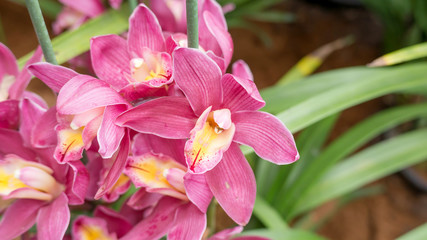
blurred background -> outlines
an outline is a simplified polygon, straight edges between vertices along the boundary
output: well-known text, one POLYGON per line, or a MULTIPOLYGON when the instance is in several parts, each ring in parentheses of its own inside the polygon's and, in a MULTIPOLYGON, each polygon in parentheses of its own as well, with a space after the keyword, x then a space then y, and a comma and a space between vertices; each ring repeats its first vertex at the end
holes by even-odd
MULTIPOLYGON (((386 53, 425 40, 427 22, 423 18, 427 17, 427 12, 417 13, 423 8, 417 5, 410 5, 408 0, 334 0, 293 0, 279 1, 275 0, 253 7, 248 7, 247 1, 236 1, 236 10, 226 14, 234 42, 234 60, 243 59, 248 63, 254 75, 255 82, 260 89, 274 84, 303 57, 324 45, 344 37, 351 40, 330 54, 316 72, 352 66, 365 65, 386 53)), ((381 186, 366 196, 355 199, 344 205, 338 200, 328 202, 310 213, 308 218, 314 221, 322 219, 321 224, 316 226, 317 232, 328 239, 371 239, 375 240, 394 239, 417 226, 427 222, 427 193, 420 186, 416 186, 401 173, 397 173, 369 184, 369 186, 381 186)), ((36 48, 38 43, 27 12, 21 1, 1 0, 0 11, 5 43, 18 59, 36 48)), ((389 106, 396 97, 386 96, 363 103, 346 110, 341 114, 332 129, 325 144, 330 142, 360 121, 389 106)), ((44 96, 52 106, 55 97, 40 81, 32 81, 30 88, 44 96)), ((422 180, 427 182, 427 167, 425 163, 412 168, 422 180)), ((231 223, 218 213, 222 220, 218 222, 218 228, 225 228, 231 223)), ((51 26, 54 19, 46 16, 47 25, 51 26)), ((385 136, 379 136, 367 145, 380 141, 385 136)), ((234 1, 218 1, 225 6, 234 1)))

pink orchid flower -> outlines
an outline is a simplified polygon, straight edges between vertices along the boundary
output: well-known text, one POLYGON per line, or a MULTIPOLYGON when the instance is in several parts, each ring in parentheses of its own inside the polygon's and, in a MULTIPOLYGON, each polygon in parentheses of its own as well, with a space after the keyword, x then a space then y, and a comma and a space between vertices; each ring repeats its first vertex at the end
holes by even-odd
POLYGON ((179 140, 173 140, 161 138, 153 135, 137 134, 134 139, 132 150, 132 156, 129 157, 127 165, 125 169, 125 174, 129 176, 136 187, 141 187, 145 189, 136 193, 129 201, 135 206, 135 197, 139 199, 138 208, 154 206, 152 212, 132 229, 123 239, 156 239, 168 233, 168 239, 200 239, 206 228, 206 211, 212 197, 212 194, 203 175, 194 175, 187 173, 187 168, 183 165, 184 159, 182 149, 185 141, 179 140))
POLYGON ((131 105, 121 97, 118 92, 113 89, 105 82, 89 76, 79 74, 67 68, 46 63, 38 63, 32 65, 28 68, 31 73, 40 79, 54 91, 59 92, 56 107, 59 125, 58 123, 55 128, 57 132, 58 140, 54 157, 58 162, 63 163, 80 159, 82 156, 83 149, 88 150, 94 142, 100 146, 96 149, 107 162, 112 162, 111 166, 100 180, 100 187, 94 198, 98 199, 109 192, 114 186, 121 175, 124 168, 129 151, 129 135, 127 130, 114 124, 116 116, 126 110, 131 105), (96 137, 97 141, 93 141, 96 137))
POLYGON ((1 238, 7 240, 16 238, 28 230, 37 222, 37 233, 38 239, 45 239, 49 240, 62 239, 68 226, 70 215, 68 204, 77 205, 83 203, 88 181, 88 174, 82 163, 78 161, 64 165, 60 165, 52 158, 53 152, 53 148, 39 149, 25 148, 23 137, 17 131, 5 129, 0 129, 0 140, 3 142, 0 148, 0 173, 2 181, 0 185, 0 195, 3 200, 13 199, 15 201, 6 209, 0 222, 0 234, 1 238))
POLYGON ((131 128, 139 132, 154 134, 166 138, 187 139, 184 150, 187 166, 192 173, 205 175, 208 185, 222 207, 235 222, 244 225, 249 221, 255 199, 256 188, 252 170, 239 148, 239 143, 251 146, 260 157, 277 164, 288 164, 297 160, 299 155, 292 135, 282 122, 270 114, 258 111, 265 103, 260 96, 246 65, 239 62, 234 68, 237 76, 229 74, 223 75, 216 63, 200 50, 181 48, 174 51, 174 77, 177 85, 184 93, 186 97, 163 97, 146 102, 119 115, 116 121, 118 125, 131 128))
MULTIPOLYGON (((216 61, 224 72, 229 65, 233 52, 233 43, 230 35, 228 32, 226 22, 222 8, 215 0, 198 0, 199 32, 200 50, 211 51, 214 56, 209 55, 215 59, 215 56, 223 58, 221 60, 217 59, 216 61)), ((149 3, 150 8, 158 18, 160 24, 164 30, 176 34, 172 34, 171 38, 175 44, 181 47, 187 47, 186 38, 185 34, 178 34, 187 32, 186 21, 186 0, 154 0, 149 3)))
POLYGON ((47 63, 39 63, 31 65, 28 69, 31 73, 40 79, 56 92, 59 92, 56 106, 59 124, 55 127, 58 134, 59 143, 56 149, 55 157, 59 163, 80 159, 83 149, 89 149, 92 143, 93 139, 97 138, 99 145, 99 153, 105 158, 111 158, 118 149, 125 132, 124 128, 118 127, 114 124, 115 116, 127 109, 130 105, 114 90, 105 82, 90 76, 78 74, 72 70, 64 67, 52 65, 47 63))
POLYGON ((94 212, 94 217, 89 217, 82 215, 77 217, 73 223, 72 228, 72 240, 115 240, 120 238, 132 229, 132 223, 128 221, 128 217, 120 213, 118 213, 104 206, 98 206, 94 212))
POLYGON ((60 0, 61 3, 64 4, 64 8, 59 14, 56 20, 53 24, 53 30, 55 34, 59 34, 61 32, 65 30, 74 30, 76 29, 89 19, 97 16, 104 12, 105 10, 101 0, 60 0))
POLYGON ((19 115, 20 117, 19 103, 22 98, 27 98, 43 105, 41 98, 33 93, 25 91, 25 89, 30 81, 31 76, 26 69, 28 65, 40 61, 42 57, 41 49, 38 48, 32 58, 27 62, 22 71, 19 71, 16 59, 12 52, 4 45, 0 42, 0 128, 17 129, 19 124, 19 115))

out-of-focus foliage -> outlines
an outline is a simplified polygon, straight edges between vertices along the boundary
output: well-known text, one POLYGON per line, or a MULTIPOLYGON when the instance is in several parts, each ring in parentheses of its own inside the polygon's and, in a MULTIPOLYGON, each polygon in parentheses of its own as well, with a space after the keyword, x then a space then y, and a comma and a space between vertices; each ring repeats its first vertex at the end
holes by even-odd
POLYGON ((407 46, 422 42, 427 40, 427 1, 423 0, 362 0, 366 7, 376 14, 380 19, 384 27, 384 42, 385 52, 388 52, 407 46))

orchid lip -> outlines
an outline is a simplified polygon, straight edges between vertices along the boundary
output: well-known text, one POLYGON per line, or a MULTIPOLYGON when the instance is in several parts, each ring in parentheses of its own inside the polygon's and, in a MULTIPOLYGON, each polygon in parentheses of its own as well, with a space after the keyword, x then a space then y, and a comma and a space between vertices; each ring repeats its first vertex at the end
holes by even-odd
POLYGON ((128 175, 136 187, 145 187, 148 192, 154 192, 174 197, 183 200, 188 201, 184 186, 184 179, 183 179, 187 169, 170 157, 162 154, 157 154, 147 153, 142 155, 131 157, 125 169, 125 174, 128 175))
POLYGON ((222 154, 227 150, 231 143, 235 132, 235 127, 231 120, 231 112, 227 109, 222 109, 211 111, 211 107, 208 107, 199 118, 194 128, 191 132, 191 135, 185 146, 185 153, 187 164, 191 172, 198 174, 203 173, 213 168, 222 158, 222 154))
POLYGON ((0 174, 1 178, 0 185, 0 195, 2 195, 4 199, 13 198, 23 198, 49 201, 56 198, 64 191, 65 187, 56 181, 56 179, 52 176, 53 170, 41 164, 24 160, 17 156, 12 154, 8 154, 4 158, 0 163, 0 174))

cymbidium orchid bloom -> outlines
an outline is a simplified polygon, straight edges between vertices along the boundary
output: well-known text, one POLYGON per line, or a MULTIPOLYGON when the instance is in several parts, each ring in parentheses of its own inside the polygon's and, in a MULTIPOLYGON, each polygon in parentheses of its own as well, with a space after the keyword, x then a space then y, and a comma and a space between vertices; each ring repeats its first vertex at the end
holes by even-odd
POLYGON ((100 188, 95 196, 96 200, 108 193, 120 177, 124 168, 129 151, 129 135, 127 130, 114 124, 116 116, 132 106, 120 96, 117 91, 110 87, 108 83, 86 75, 81 75, 67 68, 46 63, 38 63, 30 66, 29 70, 56 92, 59 92, 58 96, 56 109, 59 123, 56 127, 59 142, 56 147, 55 158, 58 162, 64 163, 82 158, 83 149, 87 149, 92 145, 92 140, 96 137, 99 147, 98 151, 101 156, 113 162, 110 169, 102 176, 100 188))
POLYGON ((0 129, 0 139, 2 142, 0 149, 0 174, 1 176, 0 193, 2 200, 13 199, 15 200, 5 211, 0 222, 0 234, 1 238, 7 240, 16 238, 31 228, 37 222, 37 235, 38 239, 45 239, 49 240, 62 239, 68 226, 70 215, 68 204, 77 205, 83 203, 88 181, 88 174, 82 163, 78 161, 63 165, 59 165, 53 158, 53 148, 37 149, 25 148, 23 138, 28 137, 14 130, 0 129))
POLYGON ((40 102, 40 98, 33 93, 24 91, 32 77, 26 69, 29 64, 31 64, 40 61, 42 57, 41 49, 38 49, 29 61, 27 62, 22 71, 19 71, 16 59, 12 52, 4 45, 0 42, 0 128, 18 129, 20 112, 19 107, 20 100, 24 97, 36 102, 40 102))
POLYGON ((92 38, 91 43, 91 55, 93 68, 98 77, 108 83, 128 100, 133 101, 143 97, 157 95, 163 96, 167 95, 167 90, 166 86, 172 82, 172 60, 170 54, 166 52, 165 40, 160 26, 155 16, 145 5, 141 4, 135 10, 129 20, 129 31, 127 41, 118 35, 108 35, 92 38))
MULTIPOLYGON (((53 30, 55 34, 59 34, 61 32, 65 30, 72 30, 76 29, 86 21, 90 19, 98 16, 103 13, 106 9, 103 5, 102 0, 59 0, 64 6, 62 10, 57 17, 56 21, 53 24, 53 30)), ((117 9, 120 6, 121 2, 120 0, 110 0, 109 2, 112 7, 117 9)))
MULTIPOLYGON (((226 22, 222 8, 216 1, 212 0, 198 0, 199 34, 200 49, 213 54, 208 54, 216 61, 224 73, 230 62, 233 52, 233 43, 230 35, 228 32, 226 22)), ((186 0, 152 0, 149 4, 150 8, 158 18, 163 30, 173 33, 170 37, 173 41, 168 44, 175 42, 175 44, 182 47, 187 47, 186 38, 181 36, 186 33, 186 0)), ((171 48, 173 45, 167 47, 171 48)))
POLYGON ((98 206, 93 213, 94 217, 90 217, 82 215, 77 217, 73 223, 72 228, 72 240, 115 240, 120 238, 126 234, 133 227, 132 223, 128 221, 129 216, 126 216, 120 213, 118 213, 106 207, 102 206, 98 206))
POLYGON ((250 78, 251 74, 246 66, 240 62, 233 68, 239 77, 229 74, 222 75, 221 71, 217 64, 200 50, 181 48, 174 51, 174 78, 178 87, 182 90, 186 97, 163 97, 146 102, 120 115, 115 122, 121 126, 131 128, 139 132, 154 134, 166 138, 187 139, 184 150, 188 170, 195 174, 204 174, 208 185, 220 204, 232 219, 242 225, 246 224, 250 217, 255 198, 256 187, 252 171, 239 148, 239 143, 251 146, 260 157, 277 164, 288 164, 297 160, 299 155, 292 135, 282 122, 272 115, 267 113, 256 111, 265 105, 255 85, 250 78))
POLYGON ((45 63, 32 64, 28 69, 33 74, 44 82, 55 91, 59 92, 56 106, 59 125, 56 127, 59 143, 56 149, 55 156, 58 162, 63 163, 81 158, 83 149, 87 149, 91 146, 92 140, 96 137, 99 144, 99 152, 103 158, 111 158, 118 149, 121 141, 125 133, 124 129, 115 125, 114 120, 116 116, 128 108, 131 105, 126 101, 104 81, 85 75, 81 75, 71 70, 66 68, 45 63))
POLYGON ((133 154, 129 158, 125 171, 137 188, 141 187, 145 188, 142 196, 136 196, 145 203, 138 203, 145 206, 155 205, 152 213, 135 226, 123 239, 156 239, 168 233, 168 239, 200 239, 206 228, 206 211, 212 197, 212 194, 203 175, 195 175, 188 173, 186 167, 182 165, 183 159, 182 149, 184 142, 181 140, 170 140, 157 137, 153 135, 137 134, 135 137, 132 149, 133 154), (152 199, 157 199, 158 203, 153 202, 152 199), (149 195, 155 194, 154 198, 149 195))

